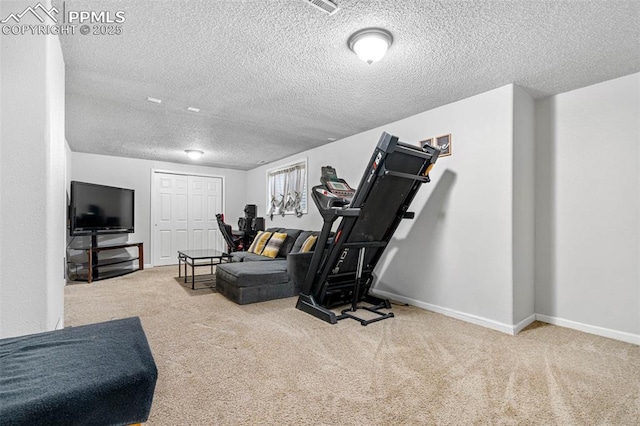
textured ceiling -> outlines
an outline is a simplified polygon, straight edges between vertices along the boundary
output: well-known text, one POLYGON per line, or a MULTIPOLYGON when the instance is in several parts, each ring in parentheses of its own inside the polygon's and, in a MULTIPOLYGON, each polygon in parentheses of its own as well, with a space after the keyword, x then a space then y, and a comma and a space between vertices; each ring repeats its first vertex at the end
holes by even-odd
MULTIPOLYGON (((259 160, 269 162, 327 143, 327 138, 342 138, 510 83, 521 85, 537 98, 570 90, 640 71, 640 1, 438 1, 338 0, 340 10, 330 17, 300 0, 156 1, 65 1, 66 10, 125 11, 122 36, 85 35, 60 36, 66 65, 66 137, 73 151, 188 163, 184 150, 191 148, 206 151, 199 164, 244 169, 255 168, 259 160), (385 28, 393 34, 394 42, 383 61, 367 66, 347 48, 347 38, 358 29, 374 26, 385 28), (161 105, 146 101, 147 96, 162 99, 161 105), (200 113, 187 112, 188 105, 202 109, 200 113)), ((62 1, 52 2, 61 9, 62 1)))

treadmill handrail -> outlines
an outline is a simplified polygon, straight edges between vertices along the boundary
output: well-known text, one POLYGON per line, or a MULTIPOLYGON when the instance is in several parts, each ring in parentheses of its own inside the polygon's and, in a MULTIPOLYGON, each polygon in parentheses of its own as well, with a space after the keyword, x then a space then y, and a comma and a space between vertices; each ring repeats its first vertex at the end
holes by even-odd
POLYGON ((343 243, 343 247, 352 248, 373 247, 386 247, 389 243, 385 241, 364 241, 362 242, 351 242, 343 243))
POLYGON ((332 208, 324 211, 321 215, 328 217, 342 217, 340 216, 349 217, 355 217, 360 215, 361 209, 359 208, 332 208))
POLYGON ((394 176, 398 177, 403 178, 419 181, 423 183, 427 183, 431 181, 430 180, 427 176, 419 176, 401 172, 385 169, 382 173, 386 175, 394 176))

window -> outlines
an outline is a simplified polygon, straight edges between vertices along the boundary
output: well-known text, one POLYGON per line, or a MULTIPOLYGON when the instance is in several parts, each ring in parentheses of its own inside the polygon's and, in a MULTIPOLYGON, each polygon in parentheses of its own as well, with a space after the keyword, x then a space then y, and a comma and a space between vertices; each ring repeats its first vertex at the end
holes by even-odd
POLYGON ((272 219, 274 215, 278 215, 295 214, 298 218, 307 212, 307 160, 306 159, 267 171, 267 215, 272 219))

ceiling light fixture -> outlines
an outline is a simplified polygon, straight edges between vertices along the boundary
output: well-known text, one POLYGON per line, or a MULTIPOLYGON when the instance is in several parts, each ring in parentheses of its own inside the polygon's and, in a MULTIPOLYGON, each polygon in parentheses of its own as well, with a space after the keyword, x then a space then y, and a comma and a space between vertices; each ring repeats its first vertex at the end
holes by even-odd
POLYGON ((348 45, 351 50, 355 52, 360 59, 370 64, 378 61, 383 58, 393 41, 393 37, 389 31, 379 28, 368 28, 357 31, 348 38, 348 45))
POLYGON ((187 110, 191 112, 197 113, 200 112, 200 109, 195 107, 187 107, 187 110))
POLYGON ((160 104, 163 101, 160 99, 151 97, 147 97, 147 101, 160 104))
POLYGON ((184 151, 189 157, 190 158, 194 160, 198 160, 204 153, 203 151, 199 150, 188 149, 184 151))

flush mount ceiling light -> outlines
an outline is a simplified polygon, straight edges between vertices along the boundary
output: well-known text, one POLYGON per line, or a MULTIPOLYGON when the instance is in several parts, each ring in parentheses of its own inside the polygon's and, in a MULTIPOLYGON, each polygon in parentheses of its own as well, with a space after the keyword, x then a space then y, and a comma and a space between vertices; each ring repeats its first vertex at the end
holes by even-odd
POLYGON ((185 150, 185 152, 189 157, 190 158, 194 160, 198 160, 204 153, 204 152, 199 150, 187 149, 189 150, 185 150))
POLYGON ((390 32, 386 30, 378 28, 367 28, 358 31, 351 35, 348 41, 349 48, 357 54, 360 59, 370 64, 378 61, 383 58, 393 41, 393 38, 390 32))

